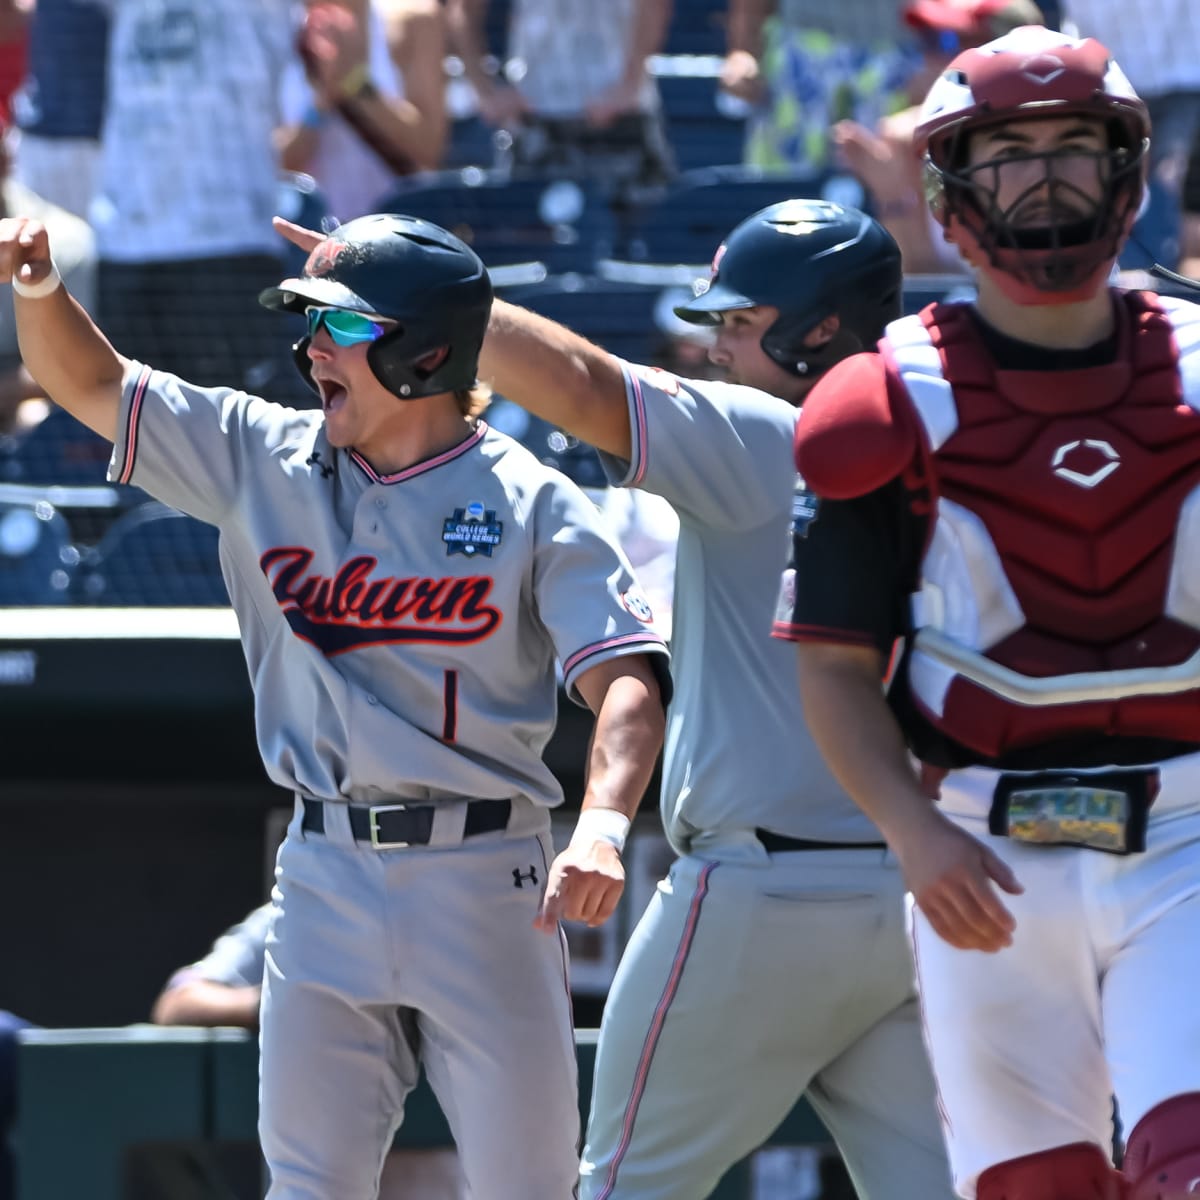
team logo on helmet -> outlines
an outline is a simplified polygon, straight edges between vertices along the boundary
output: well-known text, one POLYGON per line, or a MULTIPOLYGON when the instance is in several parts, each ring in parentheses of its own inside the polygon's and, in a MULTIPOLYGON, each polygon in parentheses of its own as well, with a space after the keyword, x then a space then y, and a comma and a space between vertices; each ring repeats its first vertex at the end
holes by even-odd
POLYGON ((337 259, 348 247, 346 242, 326 237, 311 251, 304 268, 304 274, 311 277, 327 275, 335 269, 337 259))
POLYGON ((1052 55, 1043 54, 1026 61, 1022 66, 1022 72, 1030 81, 1043 86, 1050 83, 1063 74, 1066 69, 1065 64, 1058 58, 1052 55))

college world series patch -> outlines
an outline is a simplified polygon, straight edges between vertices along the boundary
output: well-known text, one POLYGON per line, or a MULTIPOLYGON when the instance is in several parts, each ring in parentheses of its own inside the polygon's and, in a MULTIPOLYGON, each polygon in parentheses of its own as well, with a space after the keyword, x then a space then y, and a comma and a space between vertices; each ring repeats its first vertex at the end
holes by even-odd
POLYGON ((487 509, 480 503, 474 502, 456 510, 443 521, 442 539, 447 549, 447 555, 463 554, 469 557, 479 554, 491 558, 494 549, 502 541, 503 523, 496 520, 496 511, 487 509))
POLYGON ((797 476, 792 502, 792 514, 791 529, 794 537, 807 538, 809 529, 818 516, 820 507, 820 501, 816 494, 808 489, 802 477, 797 476))

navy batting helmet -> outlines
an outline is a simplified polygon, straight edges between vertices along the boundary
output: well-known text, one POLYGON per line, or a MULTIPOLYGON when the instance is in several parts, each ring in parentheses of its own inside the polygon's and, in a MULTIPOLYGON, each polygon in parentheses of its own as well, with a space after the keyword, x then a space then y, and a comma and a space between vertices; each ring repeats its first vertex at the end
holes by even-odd
POLYGON ((902 267, 899 248, 890 234, 872 218, 857 210, 821 200, 794 199, 768 206, 738 224, 715 253, 710 281, 698 283, 695 299, 674 309, 682 319, 698 324, 717 325, 723 312, 768 304, 779 309, 779 316, 760 341, 765 354, 798 378, 813 379, 846 356, 875 346, 888 322, 901 316, 902 267), (824 318, 836 315, 841 324, 833 340, 817 348, 804 347, 803 340, 824 318))
MULTIPOLYGON (((478 359, 493 300, 491 280, 481 259, 459 238, 431 222, 403 215, 382 214, 360 217, 336 229, 311 252, 300 277, 288 279, 260 293, 260 303, 270 308, 302 313, 310 305, 333 307, 393 320, 397 325, 369 346, 366 359, 378 381, 395 395, 407 399, 466 389, 475 384, 478 359)), ((294 348, 297 366, 311 385, 307 335, 294 348)))

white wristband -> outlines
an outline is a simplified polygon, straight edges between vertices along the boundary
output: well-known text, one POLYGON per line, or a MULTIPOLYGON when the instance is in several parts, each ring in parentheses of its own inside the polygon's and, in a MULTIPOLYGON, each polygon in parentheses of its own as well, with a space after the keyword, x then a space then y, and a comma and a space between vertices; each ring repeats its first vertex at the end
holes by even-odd
POLYGON ((23 297, 34 299, 48 296, 61 286, 62 278, 56 266, 52 261, 50 272, 41 280, 36 283, 29 284, 24 282, 14 273, 11 281, 14 292, 23 297))
POLYGON ((603 840, 614 846, 619 853, 623 848, 631 825, 630 819, 626 815, 615 809, 602 807, 593 807, 581 811, 575 830, 572 836, 571 842, 603 840))

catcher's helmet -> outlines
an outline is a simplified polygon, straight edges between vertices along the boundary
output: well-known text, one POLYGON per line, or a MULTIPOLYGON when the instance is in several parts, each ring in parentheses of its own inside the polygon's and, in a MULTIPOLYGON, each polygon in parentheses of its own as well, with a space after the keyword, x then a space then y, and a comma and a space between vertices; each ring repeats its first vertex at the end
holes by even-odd
POLYGON ((914 136, 915 148, 924 160, 926 190, 933 213, 968 260, 991 277, 1017 303, 1046 305, 1079 301, 1102 286, 1137 215, 1146 178, 1150 125, 1147 109, 1105 47, 1093 39, 1078 39, 1037 26, 1027 26, 957 56, 933 85, 923 105, 914 136), (1045 162, 1045 182, 1033 186, 1048 188, 1050 213, 1044 226, 1023 227, 1014 217, 1034 188, 1003 209, 988 181, 994 178, 994 163, 968 164, 969 134, 982 129, 1030 119, 1079 116, 1102 120, 1108 136, 1107 148, 1095 155, 1103 193, 1098 203, 1054 173, 1055 152, 1027 155, 1045 162))
MULTIPOLYGON (((398 324, 368 347, 367 360, 379 382, 399 398, 410 399, 469 388, 475 384, 478 359, 492 304, 493 290, 486 268, 475 252, 457 237, 431 222, 403 215, 383 214, 360 217, 336 229, 311 252, 301 275, 260 293, 260 302, 270 308, 301 312, 309 305, 329 306, 387 318, 398 324), (443 349, 442 357, 428 357, 443 349)), ((311 385, 307 335, 294 346, 297 366, 311 385)))
POLYGON ((772 360, 797 377, 811 380, 848 355, 873 347, 887 323, 901 316, 902 272, 900 250, 891 235, 873 219, 858 210, 820 200, 794 199, 768 206, 738 224, 718 249, 713 261, 711 280, 697 283, 695 299, 674 309, 678 317, 696 324, 717 325, 723 312, 768 304, 779 309, 779 317, 762 336, 761 347, 772 360), (840 318, 840 330, 829 343, 814 349, 803 346, 803 338, 825 318, 833 314, 840 318))

